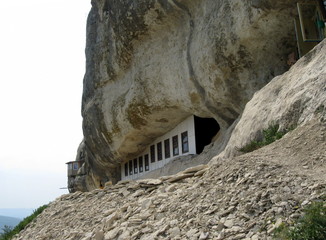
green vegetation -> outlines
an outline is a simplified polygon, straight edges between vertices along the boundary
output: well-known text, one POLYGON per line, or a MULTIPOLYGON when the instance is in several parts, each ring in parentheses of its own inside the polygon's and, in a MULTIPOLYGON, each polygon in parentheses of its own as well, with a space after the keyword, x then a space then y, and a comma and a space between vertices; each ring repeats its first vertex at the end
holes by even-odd
POLYGON ((16 218, 14 217, 4 216, 0 215, 0 232, 1 234, 1 230, 5 225, 14 227, 15 226, 23 219, 16 218))
POLYGON ((248 144, 245 146, 239 149, 239 151, 246 153, 251 152, 260 148, 264 146, 268 145, 277 140, 281 138, 288 132, 294 129, 296 127, 292 127, 288 129, 286 129, 282 131, 278 131, 279 127, 279 125, 277 124, 271 124, 267 129, 263 130, 263 139, 259 141, 252 141, 248 144))
POLYGON ((13 236, 17 234, 22 230, 30 223, 41 213, 42 213, 45 208, 47 208, 48 205, 43 205, 37 209, 29 216, 23 219, 16 227, 12 229, 11 227, 6 226, 2 229, 3 231, 2 235, 1 233, 0 236, 0 240, 9 240, 13 238, 13 236))
POLYGON ((304 215, 291 225, 283 224, 275 230, 274 235, 274 239, 291 240, 326 240, 326 202, 324 201, 322 202, 314 202, 306 207, 304 210, 304 215))

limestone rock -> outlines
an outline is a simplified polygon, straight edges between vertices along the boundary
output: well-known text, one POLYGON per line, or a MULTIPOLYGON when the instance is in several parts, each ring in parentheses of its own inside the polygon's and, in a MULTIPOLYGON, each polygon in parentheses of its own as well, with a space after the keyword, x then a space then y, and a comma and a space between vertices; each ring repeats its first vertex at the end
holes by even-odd
POLYGON ((117 212, 115 212, 113 213, 105 219, 105 224, 109 229, 110 227, 114 221, 118 218, 118 216, 117 212))
POLYGON ((82 106, 84 141, 79 150, 86 162, 84 167, 87 174, 76 178, 75 183, 77 190, 89 190, 100 187, 100 182, 111 181, 115 184, 119 179, 119 165, 123 159, 131 159, 144 150, 152 141, 170 130, 187 117, 191 115, 215 118, 221 127, 221 137, 217 139, 220 151, 229 136, 229 128, 242 112, 245 105, 255 92, 269 82, 273 77, 287 70, 286 57, 295 46, 293 24, 289 19, 295 13, 295 0, 278 0, 273 2, 262 0, 252 1, 230 0, 204 0, 184 1, 149 0, 129 1, 93 0, 87 23, 86 68, 84 82, 82 106))
POLYGON ((190 177, 194 175, 194 173, 188 173, 186 174, 179 174, 172 176, 169 180, 168 178, 168 182, 172 183, 175 182, 179 181, 186 178, 190 177))
POLYGON ((162 180, 158 179, 144 179, 142 180, 138 180, 137 182, 143 187, 151 187, 156 186, 162 184, 162 180))
POLYGON ((208 232, 202 232, 199 237, 200 240, 204 240, 208 238, 209 234, 208 232))
POLYGON ((326 115, 325 106, 326 99, 325 88, 325 82, 326 68, 323 66, 326 61, 326 40, 315 47, 312 51, 302 58, 287 72, 282 75, 275 78, 268 84, 254 95, 252 99, 248 103, 239 121, 236 125, 225 150, 219 157, 227 157, 239 154, 238 149, 249 143, 250 141, 259 139, 263 129, 267 129, 269 125, 278 123, 281 129, 286 129, 303 124, 316 116, 322 117, 324 120, 326 115))
POLYGON ((103 240, 104 238, 104 233, 101 231, 97 231, 94 237, 95 240, 103 240))
POLYGON ((121 229, 115 228, 105 234, 105 240, 110 240, 115 238, 120 230, 121 229))
POLYGON ((197 177, 193 175, 171 184, 168 177, 150 189, 136 182, 115 185, 105 189, 84 193, 79 192, 64 195, 52 202, 46 210, 36 218, 34 222, 16 236, 13 240, 34 239, 55 239, 59 240, 74 239, 102 239, 106 240, 115 239, 190 239, 194 240, 203 239, 270 239, 274 229, 282 223, 291 222, 302 214, 303 209, 307 203, 322 199, 326 185, 326 168, 324 162, 326 149, 325 140, 319 137, 319 133, 326 130, 325 124, 319 119, 314 119, 296 128, 285 138, 280 139, 276 146, 269 145, 258 151, 210 164, 206 174, 197 177), (298 162, 310 155, 319 155, 321 160, 313 160, 314 166, 310 169, 303 171, 298 162), (300 157, 292 158, 288 150, 293 148, 300 157), (123 189, 127 189, 131 193, 125 196, 119 191, 123 189), (309 150, 301 148, 305 145, 309 150), (308 145, 303 144, 308 141, 308 145))
POLYGON ((191 173, 201 171, 208 168, 208 166, 206 165, 199 165, 189 168, 187 168, 187 169, 182 172, 186 174, 188 173, 191 173))
POLYGON ((168 232, 171 238, 173 238, 179 236, 181 232, 179 228, 180 227, 173 227, 175 228, 171 228, 168 232))
POLYGON ((224 223, 224 227, 225 226, 228 228, 232 228, 234 224, 234 222, 231 218, 230 220, 226 220, 224 223))
MULTIPOLYGON (((274 79, 251 99, 240 118, 225 132, 233 133, 225 151, 210 161, 209 167, 192 168, 171 176, 162 177, 157 180, 122 181, 115 185, 107 184, 104 189, 66 194, 58 198, 30 224, 12 239, 14 240, 41 239, 71 240, 76 239, 121 239, 197 239, 271 239, 273 230, 282 223, 290 223, 302 215, 304 207, 311 202, 323 200, 326 186, 326 135, 325 86, 326 44, 325 40, 305 57, 300 60, 286 73, 274 79), (240 146, 262 129, 271 120, 279 121, 281 127, 296 123, 296 128, 277 141, 254 152, 237 156, 235 146, 240 146)), ((189 54, 191 60, 197 63, 193 69, 198 77, 195 82, 201 83, 205 69, 202 59, 207 54, 206 63, 210 64, 211 50, 210 40, 198 42, 208 31, 218 38, 216 26, 229 39, 230 33, 240 20, 244 21, 243 29, 239 29, 240 34, 253 33, 270 24, 271 28, 281 20, 292 1, 196 1, 146 1, 142 0, 126 2, 94 0, 88 23, 88 49, 88 56, 93 53, 92 58, 88 57, 88 71, 85 78, 84 107, 84 126, 88 134, 82 148, 85 154, 86 164, 93 164, 80 186, 90 189, 95 188, 102 176, 114 177, 115 160, 123 141, 132 142, 139 140, 120 140, 122 132, 116 131, 117 141, 104 144, 106 133, 112 134, 111 116, 104 119, 101 110, 112 111, 109 93, 118 98, 121 92, 107 89, 121 85, 127 89, 132 81, 132 88, 124 95, 125 99, 122 110, 128 109, 141 81, 155 85, 163 77, 167 78, 166 88, 173 79, 178 84, 184 84, 189 87, 183 91, 193 90, 188 83, 193 81, 180 73, 180 79, 163 69, 152 76, 145 67, 153 68, 150 60, 145 61, 145 44, 148 49, 162 36, 166 41, 159 41, 163 48, 156 54, 161 54, 163 59, 173 53, 166 45, 176 50, 165 34, 185 34, 181 29, 185 20, 193 19, 193 24, 186 25, 194 32, 191 36, 191 49, 178 54, 189 54), (220 13, 232 28, 225 31, 225 22, 216 22, 220 13), (198 48, 207 44, 209 51, 202 56, 198 48), (143 65, 144 73, 138 73, 133 67, 136 59, 135 66, 143 65), (239 13, 254 11, 249 19, 239 13), (106 45, 107 39, 118 45, 106 45), (164 32, 167 23, 171 33, 164 32), (94 128, 96 121, 100 122, 99 129, 94 128), (269 23, 257 23, 268 18, 269 23), (196 34, 202 26, 202 36, 196 34), (144 76, 153 77, 150 83, 144 76), (279 16, 280 20, 272 18, 273 14, 279 16), (153 7, 163 11, 150 11, 153 7), (104 145, 111 148, 103 152, 104 145), (136 74, 140 79, 131 80, 136 74), (94 76, 94 83, 88 80, 94 76), (103 55, 98 55, 102 47, 103 55), (106 103, 99 104, 104 98, 106 103), (239 14, 234 16, 235 9, 239 14), (120 25, 114 22, 122 21, 120 25)), ((239 64, 237 55, 216 55, 221 64, 209 69, 218 72, 239 64), (223 65, 225 61, 232 65, 223 65)), ((252 68, 258 70, 255 62, 271 54, 269 61, 273 62, 280 49, 272 53, 269 45, 260 57, 249 51, 252 43, 247 43, 248 53, 245 58, 253 57, 252 68)), ((208 94, 205 102, 184 106, 187 101, 179 99, 181 109, 191 108, 196 112, 197 106, 203 107, 203 112, 212 103, 208 94)), ((253 70, 243 66, 241 74, 232 68, 229 77, 236 82, 238 74, 254 77, 253 70)), ((233 47, 236 52, 240 39, 236 39, 223 49, 224 54, 233 47)), ((133 128, 126 124, 127 119, 115 125, 123 124, 126 136, 131 133, 133 128)), ((155 115, 150 109, 142 112, 149 119, 155 115)), ((125 115, 116 109, 116 121, 125 115)), ((218 103, 223 107, 237 104, 231 101, 227 103, 218 103)), ((221 80, 221 84, 226 88, 225 93, 231 91, 226 83, 221 80)), ((281 26, 275 37, 282 36, 282 30, 286 26, 281 26)), ((275 47, 273 37, 266 42, 275 47)), ((153 63, 159 64, 158 57, 153 56, 153 63)), ((167 99, 167 92, 163 91, 162 101, 167 99)), ((176 42, 176 44, 187 45, 188 41, 176 42)), ((169 58, 179 68, 182 63, 174 62, 169 58)), ((167 106, 174 105, 172 99, 167 106)), ((158 108, 156 113, 164 115, 158 108)), ((139 128, 146 132, 141 123, 139 128)), ((153 107, 157 103, 153 97, 153 107)), ((263 64, 262 71, 267 69, 263 64)), ((260 46, 258 41, 255 48, 260 46)))

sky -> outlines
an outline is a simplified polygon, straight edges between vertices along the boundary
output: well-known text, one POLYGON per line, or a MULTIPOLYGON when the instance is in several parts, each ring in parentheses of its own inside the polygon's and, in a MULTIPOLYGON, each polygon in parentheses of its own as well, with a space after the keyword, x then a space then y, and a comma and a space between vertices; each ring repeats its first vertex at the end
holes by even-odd
POLYGON ((91 7, 90 0, 18 0, 12 1, 0 0, 0 208, 36 208, 56 199, 60 195, 68 193, 66 189, 59 189, 67 186, 67 175, 66 162, 75 160, 78 146, 82 139, 82 132, 81 103, 83 76, 85 72, 85 56, 84 52, 86 39, 86 21, 88 13, 91 7))

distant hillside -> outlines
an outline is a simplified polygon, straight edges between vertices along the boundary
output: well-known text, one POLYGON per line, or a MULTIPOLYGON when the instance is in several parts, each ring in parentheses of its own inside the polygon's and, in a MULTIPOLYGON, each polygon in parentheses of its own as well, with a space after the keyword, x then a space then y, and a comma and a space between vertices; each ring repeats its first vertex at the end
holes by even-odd
POLYGON ((0 208, 0 215, 2 216, 6 216, 16 218, 23 219, 28 216, 32 214, 33 213, 33 209, 29 208, 0 208))
POLYGON ((11 227, 15 227, 21 220, 22 219, 10 217, 4 216, 0 216, 0 233, 1 233, 4 226, 6 225, 11 227))

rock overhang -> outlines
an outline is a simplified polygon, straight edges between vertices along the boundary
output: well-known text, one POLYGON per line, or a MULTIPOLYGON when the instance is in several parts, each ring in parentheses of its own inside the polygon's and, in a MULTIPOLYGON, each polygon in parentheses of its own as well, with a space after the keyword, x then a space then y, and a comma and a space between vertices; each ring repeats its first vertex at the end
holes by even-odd
POLYGON ((88 20, 86 53, 87 65, 84 81, 83 108, 83 125, 85 140, 89 154, 89 165, 102 175, 112 175, 110 169, 115 169, 123 159, 135 156, 157 137, 170 130, 188 116, 193 115, 213 118, 220 124, 221 132, 225 132, 240 115, 246 103, 250 99, 254 92, 266 84, 270 79, 286 70, 286 57, 294 45, 292 24, 287 22, 295 7, 295 1, 275 1, 273 5, 268 1, 153 1, 121 2, 109 0, 105 1, 93 1, 93 6, 88 20))

